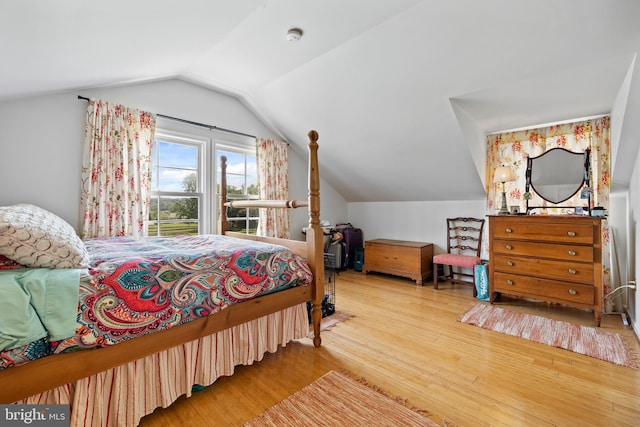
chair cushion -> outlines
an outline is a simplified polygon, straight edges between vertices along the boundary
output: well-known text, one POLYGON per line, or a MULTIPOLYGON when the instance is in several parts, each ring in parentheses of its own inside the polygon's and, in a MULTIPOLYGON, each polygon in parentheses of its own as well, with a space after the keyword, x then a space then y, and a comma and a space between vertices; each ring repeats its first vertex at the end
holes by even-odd
POLYGON ((454 254, 441 254, 433 257, 433 264, 443 264, 457 266, 461 267, 472 268, 476 265, 481 263, 481 258, 477 256, 454 254))

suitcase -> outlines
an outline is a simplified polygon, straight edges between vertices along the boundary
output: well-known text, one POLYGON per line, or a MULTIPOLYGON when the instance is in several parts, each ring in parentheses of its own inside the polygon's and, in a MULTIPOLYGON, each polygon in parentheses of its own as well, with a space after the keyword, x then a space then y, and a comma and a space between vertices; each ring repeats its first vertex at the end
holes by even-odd
POLYGON ((337 241, 339 242, 334 242, 328 245, 327 253, 333 255, 334 265, 325 266, 325 268, 332 268, 336 270, 341 270, 346 268, 346 246, 344 241, 337 241))
POLYGON ((346 268, 354 268, 355 254, 357 249, 363 249, 363 231, 359 228, 351 228, 345 228, 341 230, 346 247, 346 268))

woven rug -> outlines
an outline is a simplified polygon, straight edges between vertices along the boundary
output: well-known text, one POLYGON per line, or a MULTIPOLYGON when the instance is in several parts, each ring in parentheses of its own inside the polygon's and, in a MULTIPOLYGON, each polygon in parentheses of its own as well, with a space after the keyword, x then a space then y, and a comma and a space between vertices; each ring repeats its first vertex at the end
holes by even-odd
POLYGON ((507 310, 487 304, 477 304, 459 318, 460 322, 477 326, 482 328, 515 336, 536 342, 568 350, 619 365, 638 369, 638 358, 628 348, 623 337, 616 333, 605 331, 599 328, 583 326, 533 315, 507 310))
POLYGON ((247 427, 258 427, 271 426, 276 427, 325 426, 329 427, 342 426, 377 426, 381 427, 416 426, 439 426, 415 410, 407 407, 401 401, 392 399, 381 392, 343 373, 335 371, 330 371, 319 379, 272 407, 256 418, 243 425, 247 427))

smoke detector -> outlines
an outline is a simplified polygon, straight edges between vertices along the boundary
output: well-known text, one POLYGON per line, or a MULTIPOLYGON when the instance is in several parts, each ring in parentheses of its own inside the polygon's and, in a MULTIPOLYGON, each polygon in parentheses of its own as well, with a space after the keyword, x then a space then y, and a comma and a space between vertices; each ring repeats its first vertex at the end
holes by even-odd
POLYGON ((299 41, 302 36, 303 32, 301 29, 297 28, 292 28, 288 30, 286 37, 287 40, 291 42, 295 42, 299 41))

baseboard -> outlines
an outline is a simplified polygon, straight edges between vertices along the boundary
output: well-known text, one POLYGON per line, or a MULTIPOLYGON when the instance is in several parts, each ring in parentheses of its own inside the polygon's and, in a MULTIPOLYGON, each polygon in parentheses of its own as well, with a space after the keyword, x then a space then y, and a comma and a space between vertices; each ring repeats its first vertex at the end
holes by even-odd
POLYGON ((629 322, 633 329, 635 334, 639 341, 640 341, 640 325, 635 320, 631 315, 630 317, 629 311, 627 306, 624 306, 623 308, 629 322))

